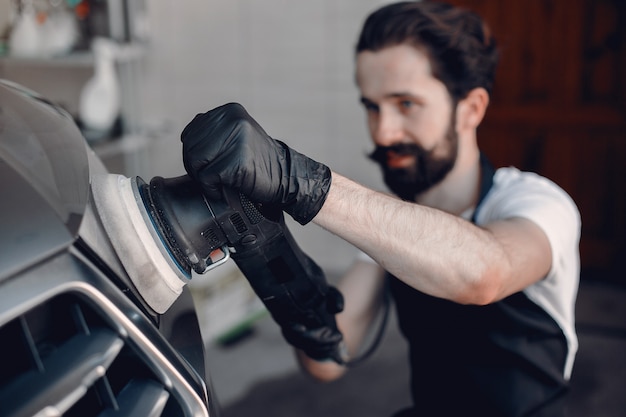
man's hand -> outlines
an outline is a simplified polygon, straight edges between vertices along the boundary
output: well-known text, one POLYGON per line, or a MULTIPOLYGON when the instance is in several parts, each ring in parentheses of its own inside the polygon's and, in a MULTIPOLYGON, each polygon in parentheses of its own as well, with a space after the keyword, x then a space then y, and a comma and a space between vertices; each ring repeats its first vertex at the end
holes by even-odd
POLYGON ((291 314, 291 317, 285 317, 284 320, 277 319, 281 328, 283 336, 289 344, 305 353, 308 357, 317 361, 327 361, 332 359, 339 364, 343 364, 347 362, 348 356, 342 334, 338 329, 334 320, 334 316, 344 310, 344 301, 342 293, 338 291, 335 287, 329 286, 322 302, 323 307, 333 318, 332 322, 328 321, 321 326, 317 325, 309 327, 303 323, 309 320, 294 321, 295 314, 291 314))
POLYGON ((328 167, 309 158, 295 151, 280 141, 272 139, 240 104, 232 103, 221 106, 203 114, 199 114, 186 126, 181 135, 183 146, 183 160, 185 168, 189 175, 200 183, 208 198, 220 198, 219 190, 223 185, 235 188, 255 202, 274 204, 285 211, 301 224, 305 224, 312 220, 324 204, 331 182, 331 172, 328 167))

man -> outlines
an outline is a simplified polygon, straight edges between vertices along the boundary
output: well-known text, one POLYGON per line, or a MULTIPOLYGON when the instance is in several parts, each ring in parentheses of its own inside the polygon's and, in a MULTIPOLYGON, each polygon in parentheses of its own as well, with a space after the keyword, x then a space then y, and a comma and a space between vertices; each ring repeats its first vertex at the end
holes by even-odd
MULTIPOLYGON (((382 7, 367 18, 357 45, 356 78, 375 149, 371 157, 381 165, 386 183, 399 199, 365 188, 269 137, 241 106, 232 103, 197 116, 182 133, 185 168, 210 193, 225 184, 239 189, 255 201, 279 206, 303 225, 311 221, 353 244, 370 257, 359 258, 338 285, 345 298, 345 310, 337 317, 350 354, 357 353, 380 304, 386 276, 397 308, 401 330, 409 342, 414 407, 397 414, 404 416, 564 416, 565 394, 577 346, 574 324, 574 305, 578 285, 580 217, 576 207, 564 191, 543 177, 509 168, 493 169, 478 148, 476 132, 488 106, 497 58, 495 43, 483 21, 475 14, 440 3, 404 2, 382 7)), ((303 367, 320 380, 336 379, 347 369, 333 362, 310 359, 305 353, 309 346, 295 342, 303 367)), ((308 334, 308 343, 316 344, 315 335, 308 334)))

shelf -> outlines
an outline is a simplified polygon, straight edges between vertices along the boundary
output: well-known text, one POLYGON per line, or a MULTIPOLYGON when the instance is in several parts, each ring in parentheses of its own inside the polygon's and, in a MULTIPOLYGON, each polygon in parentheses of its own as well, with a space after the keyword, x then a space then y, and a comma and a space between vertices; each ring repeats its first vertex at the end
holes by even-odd
MULTIPOLYGON (((52 66, 57 67, 91 67, 94 62, 92 51, 84 50, 86 51, 75 51, 67 55, 53 56, 35 56, 31 57, 23 56, 14 56, 8 55, 0 56, 0 63, 6 65, 14 65, 39 66, 48 67, 52 66)), ((145 56, 145 45, 134 43, 119 45, 116 49, 115 59, 116 63, 124 63, 131 62, 145 56)))
MULTIPOLYGON (((141 160, 149 152, 151 137, 142 134, 141 125, 140 78, 142 61, 147 55, 147 44, 136 42, 123 44, 115 43, 114 57, 120 90, 121 107, 119 116, 124 122, 121 127, 122 133, 117 129, 113 129, 120 136, 90 140, 88 132, 83 132, 83 136, 88 139, 88 144, 108 168, 120 173, 136 172, 144 168, 146 164, 141 160)), ((90 78, 96 64, 94 54, 89 50, 82 50, 59 56, 0 56, 0 78, 5 78, 29 88, 53 102, 58 103, 72 115, 79 115, 80 99, 81 91, 90 78)))

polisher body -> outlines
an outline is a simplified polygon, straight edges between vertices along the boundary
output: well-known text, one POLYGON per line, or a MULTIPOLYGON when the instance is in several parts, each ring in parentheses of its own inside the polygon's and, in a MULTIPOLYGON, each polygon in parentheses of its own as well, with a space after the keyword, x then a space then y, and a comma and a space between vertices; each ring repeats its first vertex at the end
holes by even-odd
POLYGON ((346 360, 342 337, 336 325, 335 316, 343 307, 342 295, 329 285, 321 268, 301 250, 286 226, 282 211, 276 208, 256 204, 232 189, 224 189, 221 199, 209 201, 203 194, 199 185, 186 175, 173 178, 153 177, 148 184, 139 177, 132 178, 110 175, 97 180, 96 203, 110 214, 106 226, 122 262, 128 265, 129 275, 147 303, 157 312, 163 312, 173 303, 192 276, 192 270, 200 275, 232 258, 286 336, 297 328, 324 334, 331 344, 330 349, 325 348, 317 359, 332 359, 341 364, 346 360), (136 262, 138 257, 146 261, 142 263, 136 262))

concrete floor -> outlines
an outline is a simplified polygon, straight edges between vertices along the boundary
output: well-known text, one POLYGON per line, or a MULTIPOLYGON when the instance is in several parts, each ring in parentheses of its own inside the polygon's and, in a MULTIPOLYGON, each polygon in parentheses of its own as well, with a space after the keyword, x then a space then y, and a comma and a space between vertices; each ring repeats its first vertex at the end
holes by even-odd
MULTIPOLYGON (((214 388, 222 409, 222 417, 269 416, 273 417, 316 416, 334 417, 359 416, 386 417, 409 403, 406 347, 396 327, 395 318, 391 318, 384 340, 374 356, 348 373, 343 379, 329 384, 319 384, 300 373, 291 350, 282 339, 278 329, 268 316, 256 323, 251 334, 232 346, 208 346, 208 360, 214 388)), ((582 282, 577 305, 577 316, 580 347, 572 378, 570 417, 623 417, 626 413, 626 397, 623 392, 626 381, 626 287, 594 282, 582 282)))

